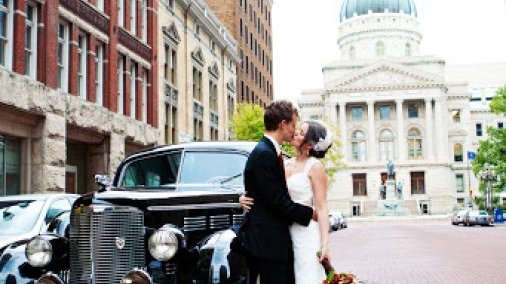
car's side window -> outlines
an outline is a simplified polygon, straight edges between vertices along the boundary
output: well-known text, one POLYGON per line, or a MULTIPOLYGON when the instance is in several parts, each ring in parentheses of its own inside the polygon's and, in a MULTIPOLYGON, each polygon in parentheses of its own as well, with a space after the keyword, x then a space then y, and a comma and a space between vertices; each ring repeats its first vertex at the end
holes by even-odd
POLYGON ((123 177, 121 183, 121 187, 132 188, 144 187, 148 188, 175 184, 177 180, 179 166, 181 159, 181 152, 175 152, 173 153, 165 154, 146 158, 130 163, 123 172, 123 177))
POLYGON ((56 200, 50 205, 45 218, 46 222, 48 222, 52 220, 57 216, 62 213, 66 211, 70 211, 71 209, 71 205, 68 200, 64 198, 61 198, 56 200))

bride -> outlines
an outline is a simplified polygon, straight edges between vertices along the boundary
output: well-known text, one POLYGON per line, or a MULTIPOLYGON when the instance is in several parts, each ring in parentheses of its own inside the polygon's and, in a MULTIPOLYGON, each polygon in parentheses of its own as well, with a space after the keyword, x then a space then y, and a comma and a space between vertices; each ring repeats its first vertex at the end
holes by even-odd
MULTIPOLYGON (((318 223, 312 220, 307 227, 295 223, 290 225, 290 233, 293 245, 295 282, 299 284, 311 284, 320 283, 326 278, 324 270, 320 262, 325 258, 329 256, 328 241, 329 224, 327 202, 327 178, 324 165, 318 159, 324 157, 331 145, 330 135, 324 126, 317 122, 311 121, 301 122, 301 124, 290 144, 296 149, 296 157, 284 162, 288 189, 292 200, 297 203, 314 207, 318 214, 318 223), (316 256, 317 252, 321 252, 320 261, 316 256)), ((244 195, 239 198, 243 208, 248 212, 254 205, 254 200, 244 195)))

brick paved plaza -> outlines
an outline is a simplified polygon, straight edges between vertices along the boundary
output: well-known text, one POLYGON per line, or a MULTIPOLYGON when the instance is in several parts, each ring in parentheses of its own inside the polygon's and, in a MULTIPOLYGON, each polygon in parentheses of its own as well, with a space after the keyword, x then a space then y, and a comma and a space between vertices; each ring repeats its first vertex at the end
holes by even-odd
POLYGON ((435 283, 453 284, 452 283, 494 284, 506 283, 506 226, 484 227, 474 227, 452 226, 449 221, 424 221, 350 222, 348 229, 341 230, 330 234, 331 257, 334 267, 340 271, 352 272, 362 281, 366 284, 379 284, 394 283, 398 284, 435 283))

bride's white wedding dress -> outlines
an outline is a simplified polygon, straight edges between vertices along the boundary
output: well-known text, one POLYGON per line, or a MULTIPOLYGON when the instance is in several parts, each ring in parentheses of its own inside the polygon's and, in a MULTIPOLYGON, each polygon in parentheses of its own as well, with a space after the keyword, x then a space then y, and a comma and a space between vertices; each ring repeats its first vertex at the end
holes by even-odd
MULTIPOLYGON (((326 278, 324 270, 316 255, 321 247, 320 229, 318 223, 311 220, 310 224, 306 227, 295 223, 290 226, 290 232, 293 244, 294 258, 295 284, 316 284, 320 283, 326 278)), ((314 203, 313 198, 313 192, 308 174, 311 167, 319 161, 316 158, 312 157, 307 160, 303 171, 298 173, 292 174, 287 180, 288 189, 292 200, 297 203, 313 207, 314 203)), ((286 163, 294 162, 291 160, 286 163)))

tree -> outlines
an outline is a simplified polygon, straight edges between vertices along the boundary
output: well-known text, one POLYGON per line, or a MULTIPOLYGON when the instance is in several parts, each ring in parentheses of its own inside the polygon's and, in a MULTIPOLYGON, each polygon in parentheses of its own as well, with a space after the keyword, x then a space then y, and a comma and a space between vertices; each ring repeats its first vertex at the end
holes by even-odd
POLYGON ((258 105, 254 104, 249 104, 246 103, 242 104, 238 104, 235 112, 232 119, 232 127, 233 133, 235 140, 244 141, 258 141, 262 138, 265 129, 264 124, 263 118, 264 114, 264 110, 258 105))
MULTIPOLYGON (((506 129, 501 129, 494 127, 488 127, 487 130, 488 136, 487 140, 480 141, 480 145, 474 162, 473 163, 473 171, 475 175, 484 170, 484 164, 488 163, 491 167, 498 178, 496 182, 493 183, 493 192, 500 192, 506 189, 506 129)), ((506 88, 502 88, 498 89, 491 102, 490 106, 492 111, 497 114, 505 116, 506 112, 506 88)), ((480 192, 485 193, 486 187, 482 184, 480 184, 480 192)), ((495 197, 493 200, 497 200, 495 197)))

